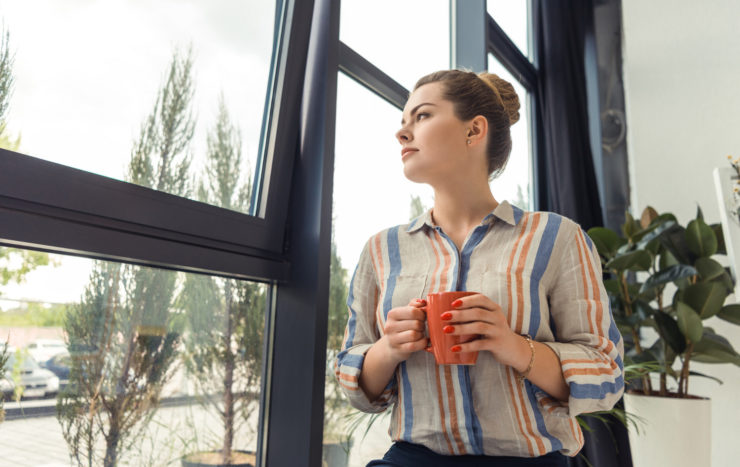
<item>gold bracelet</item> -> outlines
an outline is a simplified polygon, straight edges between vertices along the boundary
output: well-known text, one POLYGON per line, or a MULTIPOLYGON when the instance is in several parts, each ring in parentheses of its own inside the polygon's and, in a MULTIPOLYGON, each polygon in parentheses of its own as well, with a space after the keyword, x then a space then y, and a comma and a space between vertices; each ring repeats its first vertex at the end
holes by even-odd
POLYGON ((530 336, 526 334, 521 336, 526 340, 530 348, 531 354, 529 363, 527 369, 522 373, 518 373, 517 377, 519 381, 523 382, 525 378, 527 378, 529 374, 532 369, 535 359, 535 348, 532 340, 530 336))

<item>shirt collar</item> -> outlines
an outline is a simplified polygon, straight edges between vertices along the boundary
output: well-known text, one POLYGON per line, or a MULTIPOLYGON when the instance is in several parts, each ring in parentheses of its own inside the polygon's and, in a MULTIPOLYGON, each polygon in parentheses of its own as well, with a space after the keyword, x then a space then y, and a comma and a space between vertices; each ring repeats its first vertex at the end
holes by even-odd
MULTIPOLYGON (((517 225, 523 216, 523 211, 519 208, 510 204, 508 201, 504 200, 490 213, 481 221, 481 225, 490 224, 497 218, 502 221, 512 226, 517 225)), ((435 226, 432 220, 432 210, 431 209, 411 221, 406 231, 412 234, 426 226, 433 229, 435 226)))

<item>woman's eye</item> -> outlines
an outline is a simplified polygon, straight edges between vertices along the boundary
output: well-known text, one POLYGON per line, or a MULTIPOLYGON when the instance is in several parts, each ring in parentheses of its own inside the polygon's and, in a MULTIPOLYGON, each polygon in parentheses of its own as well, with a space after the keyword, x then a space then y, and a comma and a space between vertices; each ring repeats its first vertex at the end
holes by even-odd
POLYGON ((422 112, 417 114, 417 121, 427 117, 429 116, 429 113, 424 113, 422 112))

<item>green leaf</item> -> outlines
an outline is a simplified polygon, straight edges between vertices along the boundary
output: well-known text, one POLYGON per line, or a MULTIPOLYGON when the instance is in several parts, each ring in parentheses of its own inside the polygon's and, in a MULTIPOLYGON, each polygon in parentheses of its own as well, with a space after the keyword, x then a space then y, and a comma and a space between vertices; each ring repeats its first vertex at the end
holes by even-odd
POLYGON ((659 268, 662 270, 666 269, 672 266, 680 264, 673 254, 669 250, 665 249, 661 253, 659 259, 659 268))
POLYGON ((621 295, 620 284, 620 282, 616 279, 608 279, 603 281, 605 288, 609 294, 616 295, 621 295))
POLYGON ((595 227, 588 230, 588 234, 596 246, 598 251, 601 256, 608 260, 614 257, 619 247, 627 243, 627 240, 619 237, 617 233, 610 229, 603 227, 595 227))
POLYGON ((695 259, 693 254, 689 248, 686 238, 686 229, 685 229, 679 225, 676 225, 664 233, 660 238, 661 243, 665 249, 669 251, 678 262, 684 264, 693 264, 695 259))
POLYGON ((698 342, 702 339, 703 331, 703 327, 701 319, 697 313, 688 305, 679 301, 677 304, 677 308, 678 326, 684 336, 690 341, 694 343, 698 342))
POLYGON ((666 269, 660 271, 651 276, 647 280, 642 286, 640 290, 641 293, 667 283, 676 281, 683 278, 690 277, 697 274, 697 270, 693 267, 686 265, 677 264, 666 269))
POLYGON ((714 232, 717 239, 718 246, 717 247, 717 254, 727 255, 726 245, 724 240, 724 236, 721 224, 711 224, 710 227, 714 232))
POLYGON ((702 319, 706 319, 717 314, 721 309, 727 296, 724 285, 716 282, 701 282, 690 285, 680 292, 680 299, 696 311, 702 319))
POLYGON ((648 271, 652 263, 652 259, 649 253, 643 250, 638 250, 620 255, 611 260, 606 264, 606 268, 618 271, 632 270, 633 271, 648 271))
POLYGON ((701 218, 697 218, 689 223, 686 229, 686 241, 691 252, 700 257, 708 257, 716 253, 718 245, 717 238, 712 230, 701 218))
POLYGON ((653 317, 656 323, 658 333, 665 342, 678 354, 680 354, 684 352, 686 348, 686 343, 685 339, 675 320, 666 313, 662 312, 656 312, 653 317))
POLYGON ((636 233, 633 237, 633 241, 637 243, 637 248, 645 248, 647 244, 655 240, 676 225, 676 221, 668 220, 661 223, 657 223, 640 232, 636 233))
POLYGON ((676 217, 671 213, 663 213, 658 216, 651 221, 651 224, 659 224, 663 223, 667 221, 672 221, 676 223, 678 223, 678 221, 676 217))
POLYGON ((711 379, 717 382, 721 385, 723 384, 723 381, 713 376, 694 371, 690 371, 688 375, 702 377, 706 378, 711 379))
POLYGON ((623 234, 626 238, 631 239, 633 235, 641 229, 641 228, 638 222, 636 222, 632 215, 628 211, 625 215, 625 222, 622 227, 623 234))
POLYGON ((719 277, 724 273, 725 269, 720 263, 710 258, 704 257, 699 257, 695 263, 695 266, 701 279, 706 282, 713 280, 719 277))
POLYGON ((699 205, 697 205, 697 212, 696 219, 698 219, 702 221, 704 221, 704 218, 703 213, 699 205))
POLYGON ((717 315, 720 318, 733 324, 740 325, 740 304, 731 304, 723 307, 717 315))
POLYGON ((732 274, 729 268, 725 268, 725 272, 718 281, 719 282, 724 285, 728 295, 733 293, 735 287, 735 283, 732 278, 732 274))
POLYGON ((691 358, 695 361, 707 363, 731 363, 740 366, 740 355, 736 352, 725 338, 710 332, 705 332, 704 336, 701 341, 695 344, 693 353, 691 358))

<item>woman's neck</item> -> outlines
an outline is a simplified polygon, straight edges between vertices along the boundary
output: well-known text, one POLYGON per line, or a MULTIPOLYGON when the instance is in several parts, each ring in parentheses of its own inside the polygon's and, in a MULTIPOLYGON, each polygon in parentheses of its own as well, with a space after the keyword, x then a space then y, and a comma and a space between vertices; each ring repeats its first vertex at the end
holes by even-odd
POLYGON ((462 186, 446 187, 435 187, 435 200, 432 214, 435 224, 441 227, 443 231, 452 237, 459 248, 468 232, 480 224, 483 218, 491 212, 499 204, 494 197, 487 182, 483 183, 470 183, 462 186))

